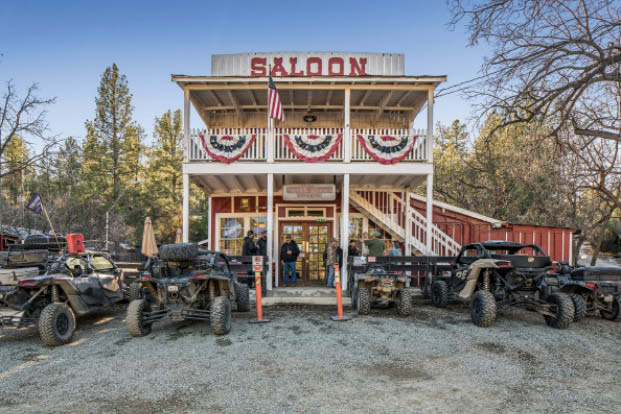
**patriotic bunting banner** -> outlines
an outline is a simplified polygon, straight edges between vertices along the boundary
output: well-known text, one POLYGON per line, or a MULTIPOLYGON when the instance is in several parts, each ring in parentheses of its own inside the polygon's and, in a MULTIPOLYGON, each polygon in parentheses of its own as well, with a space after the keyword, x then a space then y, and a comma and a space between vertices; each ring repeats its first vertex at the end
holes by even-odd
POLYGON ((404 159, 412 149, 415 142, 418 136, 408 136, 396 137, 385 135, 356 135, 359 141, 369 155, 378 162, 385 164, 394 164, 404 159))
POLYGON ((257 135, 252 135, 249 139, 247 135, 210 135, 206 137, 203 135, 199 135, 203 147, 208 154, 215 160, 225 163, 232 163, 241 157, 253 143, 257 135))
POLYGON ((291 137, 288 135, 283 135, 287 146, 292 153, 299 159, 308 162, 319 162, 328 159, 337 149, 342 138, 342 134, 317 135, 311 134, 306 134, 302 135, 295 135, 291 137))

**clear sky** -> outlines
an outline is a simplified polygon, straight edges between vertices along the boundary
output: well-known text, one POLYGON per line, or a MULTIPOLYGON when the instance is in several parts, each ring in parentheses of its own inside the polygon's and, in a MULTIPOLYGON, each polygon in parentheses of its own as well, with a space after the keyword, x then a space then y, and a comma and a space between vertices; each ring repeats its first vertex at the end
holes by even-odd
MULTIPOLYGON (((52 133, 64 136, 84 137, 84 120, 94 118, 94 102, 100 77, 106 67, 114 62, 127 77, 133 97, 134 117, 145 129, 150 141, 155 117, 170 109, 183 108, 182 91, 170 81, 170 74, 210 75, 210 54, 267 51, 349 51, 405 53, 406 75, 448 75, 447 86, 476 77, 486 51, 485 47, 466 47, 467 37, 462 26, 451 32, 447 26, 449 13, 444 0, 382 1, 317 0, 309 1, 152 1, 116 0, 96 1, 0 0, 0 83, 13 78, 21 93, 32 82, 39 82, 41 97, 57 97, 57 103, 49 108, 48 119, 52 133)), ((455 94, 437 99, 436 120, 445 123, 458 119, 465 120, 470 114, 470 104, 455 94)), ((193 126, 200 126, 200 119, 193 117, 193 126)), ((416 126, 424 127, 426 122, 420 118, 416 126)))

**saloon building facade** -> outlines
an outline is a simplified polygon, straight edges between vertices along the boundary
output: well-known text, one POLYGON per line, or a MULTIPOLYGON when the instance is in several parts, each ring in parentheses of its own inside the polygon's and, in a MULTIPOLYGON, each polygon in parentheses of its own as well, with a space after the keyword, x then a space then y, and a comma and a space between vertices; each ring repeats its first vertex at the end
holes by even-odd
POLYGON ((404 255, 455 255, 463 243, 496 238, 519 241, 534 241, 555 254, 557 260, 570 260, 573 231, 566 229, 534 229, 512 225, 433 200, 433 148, 434 92, 446 76, 405 76, 404 55, 382 53, 296 52, 212 55, 211 76, 172 75, 172 80, 183 90, 185 149, 183 167, 183 240, 189 239, 189 184, 194 183, 209 195, 209 248, 240 256, 243 238, 248 230, 267 234, 271 278, 265 282, 269 290, 282 284, 278 252, 286 234, 292 235, 302 250, 296 266, 303 284, 319 284, 325 277, 322 254, 330 238, 337 237, 346 255, 348 240, 379 233, 383 239, 400 240, 404 255), (268 72, 273 77, 285 114, 284 122, 268 119, 268 72), (423 115, 426 129, 413 129, 414 119, 423 115), (413 189, 426 188, 426 197, 414 194, 413 189), (189 119, 192 106, 201 120, 189 119))

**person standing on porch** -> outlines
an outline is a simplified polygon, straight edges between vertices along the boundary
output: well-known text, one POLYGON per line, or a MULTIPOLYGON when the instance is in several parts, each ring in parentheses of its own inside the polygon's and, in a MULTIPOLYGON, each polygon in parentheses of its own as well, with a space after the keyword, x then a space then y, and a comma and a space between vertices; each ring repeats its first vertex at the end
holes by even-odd
POLYGON ((254 240, 254 234, 252 230, 251 230, 247 232, 247 236, 244 239, 242 249, 242 256, 252 256, 257 254, 257 249, 254 240))
POLYGON ((384 256, 384 243, 379 233, 376 233, 374 239, 365 240, 361 240, 367 247, 369 252, 369 256, 373 256, 377 257, 380 256, 384 256))
POLYGON ((296 286, 296 272, 295 265, 300 252, 296 242, 292 240, 291 235, 286 235, 285 239, 285 243, 282 245, 280 253, 280 259, 283 266, 283 281, 285 288, 289 283, 289 273, 291 273, 292 286, 296 286))
POLYGON ((335 288, 335 274, 334 265, 339 263, 339 268, 343 267, 342 266, 342 262, 343 258, 342 249, 338 246, 338 242, 336 238, 331 238, 329 243, 324 254, 325 263, 328 269, 328 287, 335 288))
POLYGON ((267 241, 266 236, 267 238, 267 232, 263 232, 259 238, 256 244, 257 248, 257 254, 261 256, 267 256, 267 241))
POLYGON ((356 240, 350 240, 348 247, 348 257, 353 257, 360 256, 360 252, 357 246, 357 244, 356 240))

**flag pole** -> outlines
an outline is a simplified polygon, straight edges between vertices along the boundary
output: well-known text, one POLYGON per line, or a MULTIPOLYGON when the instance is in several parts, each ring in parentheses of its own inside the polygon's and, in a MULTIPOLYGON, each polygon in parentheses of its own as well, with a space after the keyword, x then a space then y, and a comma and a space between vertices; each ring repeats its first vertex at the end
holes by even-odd
POLYGON ((54 235, 55 235, 55 231, 52 223, 47 212, 43 203, 41 203, 43 211, 44 212, 49 224, 51 228, 51 234, 54 235))

